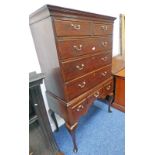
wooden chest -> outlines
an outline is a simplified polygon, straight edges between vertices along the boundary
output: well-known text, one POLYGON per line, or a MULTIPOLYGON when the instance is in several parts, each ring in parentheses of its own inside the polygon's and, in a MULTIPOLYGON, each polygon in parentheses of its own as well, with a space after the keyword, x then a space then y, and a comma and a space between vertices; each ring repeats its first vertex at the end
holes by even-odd
MULTIPOLYGON (((58 114, 65 120, 67 128, 73 139, 74 147, 74 151, 77 151, 77 147, 75 141, 75 130, 77 126, 79 118, 86 113, 96 98, 103 98, 113 95, 113 81, 111 73, 112 53, 113 23, 115 19, 114 17, 107 16, 64 8, 48 5, 47 5, 30 15, 30 26, 41 69, 46 76, 45 83, 48 102, 51 109, 58 114)), ((110 103, 109 105, 109 112, 110 110, 110 103)))

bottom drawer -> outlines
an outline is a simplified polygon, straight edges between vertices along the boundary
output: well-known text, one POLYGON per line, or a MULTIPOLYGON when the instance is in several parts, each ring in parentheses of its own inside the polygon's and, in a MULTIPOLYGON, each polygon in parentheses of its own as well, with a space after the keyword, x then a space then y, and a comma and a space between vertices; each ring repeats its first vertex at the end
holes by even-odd
POLYGON ((70 120, 71 122, 74 121, 74 122, 79 120, 80 116, 81 116, 87 113, 87 112, 93 103, 97 98, 102 98, 109 94, 109 93, 113 92, 113 80, 111 80, 109 81, 96 90, 90 94, 85 98, 79 102, 75 103, 73 104, 75 105, 70 105, 70 107, 68 107, 68 111, 70 116, 70 120))

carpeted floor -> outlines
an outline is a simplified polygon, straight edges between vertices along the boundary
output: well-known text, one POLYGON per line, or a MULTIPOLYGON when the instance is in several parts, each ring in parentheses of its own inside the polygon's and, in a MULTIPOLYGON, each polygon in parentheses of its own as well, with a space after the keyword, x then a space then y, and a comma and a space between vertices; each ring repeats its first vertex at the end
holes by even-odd
POLYGON ((85 116, 80 119, 78 127, 76 131, 76 137, 78 147, 78 151, 77 153, 73 153, 73 147, 72 143, 71 138, 64 125, 60 128, 59 132, 55 132, 54 134, 57 142, 61 150, 62 151, 67 155, 125 155, 125 114, 113 108, 112 109, 112 113, 108 113, 107 109, 107 105, 99 101, 95 101, 94 105, 90 108, 89 112, 85 116))

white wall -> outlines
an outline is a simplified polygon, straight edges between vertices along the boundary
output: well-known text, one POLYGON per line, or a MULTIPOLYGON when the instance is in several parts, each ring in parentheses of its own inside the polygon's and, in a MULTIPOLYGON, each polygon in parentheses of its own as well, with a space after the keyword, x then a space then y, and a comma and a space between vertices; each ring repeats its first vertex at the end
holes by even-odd
MULTIPOLYGON (((76 0, 78 1, 69 0, 65 1, 61 0, 37 0, 37 2, 35 1, 31 1, 30 4, 27 9, 27 17, 33 12, 44 5, 47 4, 55 5, 69 8, 96 13, 106 15, 113 16, 117 18, 115 21, 114 28, 113 49, 113 55, 115 55, 119 54, 119 15, 120 13, 124 13, 124 3, 121 2, 123 1, 117 0, 114 1, 110 0, 106 1, 102 0, 91 0, 91 2, 88 0, 76 0)), ((28 35, 28 49, 30 59, 29 64, 29 72, 34 71, 40 72, 40 67, 38 62, 36 53, 33 42, 30 30, 29 28, 24 31, 27 31, 28 35)), ((47 101, 45 95, 45 87, 43 84, 42 89, 43 95, 45 100, 46 108, 48 109, 47 101)), ((59 124, 60 125, 64 123, 64 121, 57 116, 59 124)), ((53 122, 49 116, 49 118, 53 129, 55 129, 55 127, 53 124, 53 122)))

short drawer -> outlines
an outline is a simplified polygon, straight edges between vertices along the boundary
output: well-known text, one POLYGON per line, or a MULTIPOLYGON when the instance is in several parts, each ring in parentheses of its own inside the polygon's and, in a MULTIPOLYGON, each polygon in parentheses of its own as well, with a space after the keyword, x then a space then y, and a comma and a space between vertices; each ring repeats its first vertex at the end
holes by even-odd
POLYGON ((108 53, 104 53, 91 56, 83 58, 70 61, 62 62, 61 63, 62 70, 63 74, 64 81, 68 81, 83 75, 92 71, 100 68, 111 63, 112 59, 112 55, 111 51, 108 51, 108 53))
POLYGON ((88 38, 74 39, 58 40, 57 42, 59 55, 60 59, 64 59, 71 58, 83 55, 90 54, 94 54, 101 51, 111 50, 112 48, 112 37, 110 34, 109 36, 100 38, 88 38))
POLYGON ((87 21, 72 21, 58 20, 54 20, 55 29, 57 37, 58 36, 76 36, 87 35, 91 35, 92 31, 91 33, 91 23, 87 21))
POLYGON ((104 83, 103 89, 103 93, 107 95, 108 94, 112 92, 113 92, 113 80, 110 81, 105 84, 104 83))
POLYGON ((112 34, 113 28, 112 22, 110 25, 110 23, 106 23, 102 22, 104 23, 94 23, 94 35, 99 35, 112 34))
POLYGON ((75 120, 78 121, 80 117, 81 116, 87 113, 88 109, 88 103, 86 99, 83 100, 78 103, 78 104, 71 106, 68 108, 70 117, 71 118, 75 121, 75 120))
POLYGON ((102 98, 103 89, 101 88, 99 88, 99 89, 95 91, 90 95, 88 96, 87 101, 90 106, 97 98, 102 98))

